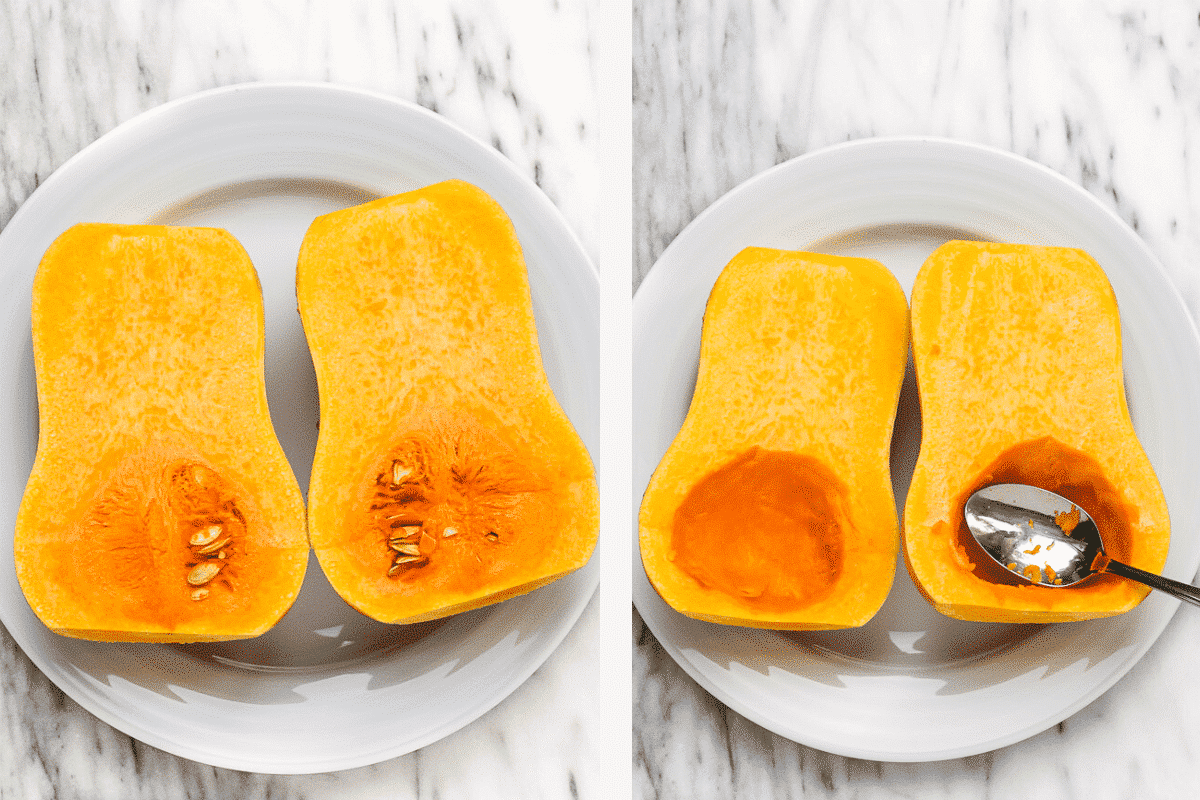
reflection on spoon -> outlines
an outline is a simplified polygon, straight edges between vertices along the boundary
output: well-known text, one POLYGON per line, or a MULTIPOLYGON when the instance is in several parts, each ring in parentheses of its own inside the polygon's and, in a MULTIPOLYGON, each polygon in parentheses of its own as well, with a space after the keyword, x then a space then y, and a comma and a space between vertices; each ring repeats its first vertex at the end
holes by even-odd
POLYGON ((1139 582, 1200 607, 1200 589, 1112 560, 1106 556, 1100 532, 1087 512, 1062 496, 1036 487, 1020 484, 996 484, 977 491, 967 501, 964 512, 969 530, 990 557, 1022 580, 1048 587, 1067 587, 1095 574, 1107 572, 1139 582))

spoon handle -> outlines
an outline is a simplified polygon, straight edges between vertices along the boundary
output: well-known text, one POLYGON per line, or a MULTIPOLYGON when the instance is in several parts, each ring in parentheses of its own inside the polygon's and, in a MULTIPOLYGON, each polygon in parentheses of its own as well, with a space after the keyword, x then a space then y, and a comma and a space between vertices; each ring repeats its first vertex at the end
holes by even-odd
POLYGON ((1139 582, 1195 605, 1200 606, 1200 588, 1189 584, 1180 582, 1115 561, 1109 560, 1106 566, 1105 571, 1139 582))

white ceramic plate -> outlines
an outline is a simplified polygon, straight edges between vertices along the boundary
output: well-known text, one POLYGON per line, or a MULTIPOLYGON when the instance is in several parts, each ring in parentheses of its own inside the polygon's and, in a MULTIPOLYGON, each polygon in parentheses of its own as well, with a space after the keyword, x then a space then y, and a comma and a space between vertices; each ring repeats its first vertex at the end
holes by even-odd
MULTIPOLYGON (((43 251, 60 232, 79 221, 216 225, 227 228, 245 245, 260 273, 266 307, 268 396, 276 429, 302 487, 306 485, 315 446, 318 405, 315 379, 296 308, 293 271, 303 233, 316 215, 455 176, 477 184, 494 196, 512 218, 525 251, 545 367, 557 396, 589 447, 597 443, 599 277, 550 200, 506 160, 428 110, 393 98, 326 85, 254 84, 203 93, 153 109, 104 136, 66 163, 27 200, 0 236, 3 335, 0 356, 0 418, 5 419, 0 462, 0 525, 11 530, 36 447, 37 415, 29 320, 31 279, 43 251)), ((67 694, 101 719, 150 745, 209 764, 258 772, 309 773, 370 764, 414 750, 464 726, 505 698, 548 657, 575 622, 597 585, 596 563, 536 592, 441 622, 415 626, 383 626, 355 612, 335 595, 314 560, 294 609, 268 635, 239 643, 182 646, 91 643, 50 634, 29 609, 16 581, 10 536, 0 538, 0 619, 35 664, 67 694)))
MULTIPOLYGON (((878 258, 894 272, 908 291, 924 258, 946 239, 963 238, 1081 247, 1107 269, 1122 311, 1127 392, 1137 432, 1156 468, 1171 510, 1174 533, 1165 575, 1190 581, 1200 562, 1200 457, 1200 433, 1193 421, 1200 402, 1200 345, 1190 317, 1170 281, 1140 239, 1091 195, 1055 173, 1012 154, 941 139, 862 140, 816 152, 767 170, 729 193, 697 217, 670 245, 640 288, 634 302, 635 508, 656 464, 682 424, 694 388, 704 302, 721 268, 747 244, 878 258)), ((657 596, 635 556, 634 597, 639 612, 663 646, 704 688, 736 711, 782 736, 829 752, 875 760, 922 761, 974 755, 1041 732, 1084 706, 1124 675, 1154 642, 1179 604, 1157 593, 1132 612, 1110 619, 1060 625, 1007 625, 961 622, 940 616, 918 595, 901 560, 892 592, 879 614, 863 629, 812 633, 764 631, 703 623, 676 613, 657 596)), ((919 406, 910 366, 902 392, 892 449, 893 483, 901 509, 920 442, 919 406)))

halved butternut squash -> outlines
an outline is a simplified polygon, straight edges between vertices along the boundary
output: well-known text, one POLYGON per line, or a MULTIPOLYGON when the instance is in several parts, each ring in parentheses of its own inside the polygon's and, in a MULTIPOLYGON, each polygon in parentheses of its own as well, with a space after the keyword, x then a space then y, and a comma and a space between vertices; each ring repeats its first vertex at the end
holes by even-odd
POLYGON ((305 236, 298 263, 297 294, 320 390, 320 431, 309 488, 309 536, 330 585, 352 606, 381 622, 408 623, 435 619, 529 592, 584 565, 592 552, 598 532, 598 495, 591 459, 553 394, 543 370, 524 261, 513 226, 499 205, 481 190, 462 181, 449 181, 319 217, 305 236))
POLYGON ((977 621, 1034 622, 1070 621, 1117 614, 1134 607, 1149 592, 1145 586, 1111 575, 1098 575, 1072 587, 1052 588, 1024 584, 986 556, 967 530, 962 510, 969 495, 991 483, 1026 483, 1057 492, 1083 507, 1095 519, 1110 556, 1155 573, 1163 569, 1169 544, 1169 518, 1162 490, 1135 433, 1125 400, 1119 316, 1115 295, 1101 267, 1083 251, 1065 248, 955 241, 943 245, 928 258, 917 277, 912 296, 912 334, 923 425, 921 449, 906 502, 904 534, 907 565, 918 588, 939 611, 953 617, 977 621))
POLYGON ((38 449, 16 523, 15 556, 19 582, 35 614, 57 633, 88 639, 136 641, 198 641, 251 637, 267 631, 291 605, 302 583, 308 555, 301 493, 270 423, 264 380, 264 317, 257 275, 245 251, 229 233, 216 229, 80 224, 63 233, 47 251, 34 278, 32 324, 40 425, 38 449))
POLYGON ((713 288, 705 311, 696 391, 682 428, 658 466, 643 497, 639 517, 641 557, 649 579, 663 599, 682 614, 708 621, 761 628, 806 629, 853 627, 866 623, 881 606, 892 585, 898 544, 898 523, 890 476, 890 438, 907 358, 907 302, 895 277, 876 261, 751 247, 740 252, 724 269, 713 288))

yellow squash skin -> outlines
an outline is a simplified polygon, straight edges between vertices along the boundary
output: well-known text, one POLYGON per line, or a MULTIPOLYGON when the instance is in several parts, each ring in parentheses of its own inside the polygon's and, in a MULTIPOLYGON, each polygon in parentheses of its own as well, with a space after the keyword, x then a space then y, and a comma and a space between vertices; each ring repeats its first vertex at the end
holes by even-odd
POLYGON ((956 241, 943 245, 928 258, 917 278, 912 295, 912 346, 919 387, 923 425, 921 449, 906 502, 904 532, 906 560, 916 586, 941 613, 965 620, 1008 622, 1058 622, 1108 616, 1134 608, 1147 594, 1145 586, 1105 574, 1071 587, 1052 588, 1023 584, 990 561, 967 532, 962 509, 969 494, 990 483, 1023 482, 1058 492, 1084 507, 1096 520, 1110 556, 1152 572, 1162 571, 1169 543, 1169 518, 1162 491, 1133 429, 1124 393, 1119 317, 1116 298, 1101 267, 1082 250, 956 241))
POLYGON ((36 458, 18 514, 15 538, 16 575, 33 610, 49 628, 64 635, 97 640, 184 642, 252 637, 267 631, 291 605, 303 581, 308 551, 301 494, 270 422, 264 383, 264 319, 258 276, 240 244, 224 230, 81 223, 62 234, 47 251, 35 276, 32 300, 33 351, 37 377, 40 429, 36 458), (187 576, 202 562, 219 571, 194 600, 187 576), (221 550, 204 555, 190 541, 216 526, 221 550))
POLYGON ((640 508, 640 550, 648 578, 666 602, 687 616, 718 623, 776 629, 817 629, 861 626, 875 614, 891 589, 898 546, 898 523, 890 476, 890 439, 907 357, 907 302, 897 279, 875 260, 747 247, 726 266, 712 290, 705 312, 697 384, 685 422, 651 478, 640 508))
POLYGON ((448 181, 317 218, 305 236, 299 259, 296 292, 320 388, 320 432, 308 489, 310 538, 321 565, 334 589, 357 610, 385 623, 409 623, 435 619, 529 592, 584 565, 594 548, 598 532, 598 495, 591 459, 554 397, 543 370, 525 266, 513 226, 499 205, 480 189, 462 181, 448 181))

